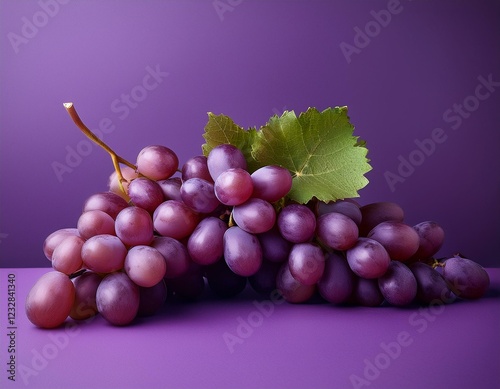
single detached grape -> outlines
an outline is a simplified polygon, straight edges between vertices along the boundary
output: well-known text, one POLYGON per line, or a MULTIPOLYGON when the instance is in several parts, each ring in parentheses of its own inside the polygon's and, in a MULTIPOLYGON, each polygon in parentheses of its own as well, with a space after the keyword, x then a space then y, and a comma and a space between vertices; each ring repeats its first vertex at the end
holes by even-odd
POLYGON ((387 270, 391 261, 390 257, 384 247, 378 242, 372 239, 360 237, 354 246, 346 251, 346 255, 349 266, 354 273, 360 277, 369 279, 381 277, 387 270))
POLYGON ((404 218, 404 211, 398 204, 391 202, 376 202, 360 207, 362 218, 359 228, 360 232, 360 236, 365 236, 377 225, 386 221, 393 221, 402 222, 404 218))
POLYGON ((452 291, 459 297, 465 299, 476 299, 482 297, 488 290, 490 283, 489 275, 483 267, 477 263, 467 258, 456 256, 444 260, 443 276, 452 291))
POLYGON ((448 302, 452 301, 451 293, 442 275, 426 263, 417 262, 409 265, 409 267, 415 277, 417 284, 417 300, 423 303, 428 304, 434 302, 440 302, 438 301, 448 302))
POLYGON ((275 225, 276 217, 276 212, 273 206, 268 202, 259 198, 252 198, 240 205, 234 206, 233 211, 233 219, 240 228, 250 233, 258 234, 259 233, 263 233, 270 230, 275 225))
POLYGON ((81 237, 86 240, 92 237, 92 236, 104 234, 115 235, 115 220, 108 214, 103 211, 99 210, 91 210, 83 213, 79 218, 77 224, 78 233, 81 237))
POLYGON ((287 263, 281 265, 281 267, 277 274, 276 283, 277 289, 286 301, 290 303, 300 303, 305 302, 310 299, 313 295, 316 289, 316 285, 305 285, 301 283, 293 277, 290 271, 289 267, 287 263))
POLYGON ((251 176, 246 170, 239 168, 234 168, 232 169, 226 170, 218 175, 214 185, 215 195, 222 204, 232 206, 241 204, 247 201, 251 197, 253 190, 253 186, 251 176))
POLYGON ((124 244, 128 246, 145 245, 149 245, 153 239, 153 222, 150 214, 145 210, 134 205, 123 210, 116 216, 115 227, 116 234, 124 244))
POLYGON ((210 265, 222 258, 224 250, 224 234, 228 227, 223 221, 215 217, 207 217, 200 222, 190 236, 187 244, 187 248, 190 256, 193 261, 201 265, 210 265))
POLYGON ((189 207, 195 211, 201 213, 212 213, 220 204, 214 192, 214 185, 208 181, 197 177, 191 178, 183 182, 180 191, 182 201, 189 207))
POLYGON ((443 228, 434 221, 426 221, 419 223, 413 227, 416 231, 419 237, 419 246, 416 252, 412 257, 412 259, 423 260, 429 259, 436 254, 443 245, 445 236, 443 228))
POLYGON ((97 289, 102 279, 100 275, 91 271, 86 271, 86 272, 72 280, 75 287, 75 299, 69 315, 73 320, 84 320, 94 316, 98 313, 96 301, 96 295, 97 289))
POLYGON ((75 228, 66 228, 60 229, 55 231, 48 235, 43 244, 43 251, 47 259, 52 260, 52 256, 55 249, 66 237, 71 236, 79 236, 79 231, 75 228))
POLYGON ((83 264, 82 256, 81 253, 85 240, 78 236, 70 235, 65 238, 54 250, 52 258, 52 267, 59 272, 69 275, 82 268, 83 264))
POLYGON ((194 211, 182 202, 174 200, 167 200, 160 205, 155 211, 153 215, 154 227, 157 232, 163 236, 171 237, 177 239, 181 239, 190 235, 198 224, 198 216, 194 211))
POLYGON ((382 244, 388 253, 391 259, 396 260, 405 261, 415 254, 419 246, 419 236, 413 227, 400 222, 390 221, 386 222, 383 222, 374 227, 368 234, 367 237, 375 240, 382 244))
POLYGON ((127 249, 120 239, 116 236, 103 234, 92 237, 83 244, 81 254, 83 262, 85 267, 98 273, 111 273, 122 269, 124 264, 125 258, 127 254, 127 249))
POLYGON ((288 194, 292 186, 292 177, 288 169, 275 165, 269 165, 258 169, 251 174, 253 185, 253 197, 262 199, 272 203, 279 200, 288 194))
POLYGON ((126 325, 132 322, 136 316, 138 311, 140 301, 139 292, 139 288, 125 273, 119 272, 106 275, 99 285, 96 294, 96 302, 99 313, 110 323, 114 325, 126 325))
POLYGON ((25 306, 26 314, 29 320, 35 325, 42 328, 54 328, 62 324, 69 315, 75 299, 75 287, 67 275, 56 271, 51 271, 41 276, 34 285, 27 296, 25 306))
POLYGON ((259 242, 256 236, 247 232, 236 226, 229 228, 224 234, 224 257, 227 264, 232 271, 238 275, 247 277, 256 273, 260 267, 262 262, 262 250, 259 242))
POLYGON ((309 241, 313 237, 316 227, 316 218, 314 214, 307 206, 298 204, 290 204, 283 208, 277 218, 277 225, 282 236, 287 240, 294 243, 301 243, 309 241))
POLYGON ((334 212, 340 213, 352 219, 358 227, 360 225, 362 218, 361 210, 358 204, 353 200, 348 199, 346 200, 339 200, 327 203, 321 202, 318 203, 318 215, 320 216, 327 213, 334 212))
POLYGON ((354 246, 358 238, 359 233, 357 225, 351 218, 343 214, 335 212, 331 212, 320 216, 317 220, 317 234, 320 240, 329 247, 339 251, 344 251, 354 246))
POLYGON ((92 210, 100 210, 110 215, 114 220, 119 212, 125 208, 127 208, 129 205, 125 199, 115 193, 111 192, 101 192, 103 193, 98 193, 91 196, 85 201, 83 208, 82 213, 92 210))
POLYGON ((166 270, 166 263, 164 258, 159 251, 152 247, 143 245, 133 247, 129 250, 124 263, 124 270, 132 281, 136 284, 143 287, 151 287, 160 282, 164 277, 166 270))
POLYGON ((181 172, 182 176, 182 180, 185 181, 191 178, 200 178, 213 183, 214 181, 211 176, 208 169, 207 161, 207 157, 201 155, 193 157, 186 161, 182 168, 181 172))
POLYGON ((300 243, 294 245, 291 250, 288 261, 290 272, 295 279, 304 285, 313 285, 322 277, 325 266, 325 258, 322 249, 317 245, 310 243, 300 243))
POLYGON ((348 301, 353 292, 355 280, 355 276, 348 266, 346 259, 336 252, 331 252, 326 258, 324 271, 320 279, 317 284, 319 293, 323 298, 331 303, 338 304, 348 301))
POLYGON ((220 174, 227 170, 235 168, 239 168, 243 170, 247 170, 247 163, 241 150, 234 146, 229 144, 220 144, 211 150, 207 157, 207 166, 213 181, 216 181, 220 174))
POLYGON ((162 255, 166 263, 166 267, 165 278, 173 278, 178 277, 186 273, 190 267, 191 259, 189 256, 186 246, 174 238, 159 236, 155 236, 151 246, 158 250, 162 255))
POLYGON ((177 155, 172 150, 167 147, 159 145, 152 145, 144 148, 139 152, 136 164, 138 172, 153 180, 162 180, 170 178, 178 169, 179 161, 177 155))
POLYGON ((398 261, 391 261, 388 269, 386 273, 378 279, 378 284, 381 292, 387 302, 392 305, 399 306, 409 305, 415 298, 417 293, 417 282, 411 270, 404 264, 398 261))
POLYGON ((143 209, 152 214, 157 207, 165 200, 162 189, 157 182, 143 177, 132 180, 128 186, 128 194, 133 204, 138 207, 143 209))

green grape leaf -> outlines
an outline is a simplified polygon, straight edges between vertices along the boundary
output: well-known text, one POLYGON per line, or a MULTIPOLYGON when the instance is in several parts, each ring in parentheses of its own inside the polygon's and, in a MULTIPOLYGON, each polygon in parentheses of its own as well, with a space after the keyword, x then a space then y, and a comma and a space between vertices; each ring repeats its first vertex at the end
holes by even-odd
POLYGON ((254 171, 258 167, 251 154, 254 141, 258 134, 255 128, 251 128, 247 130, 235 124, 231 118, 225 115, 215 115, 209 111, 208 116, 208 121, 205 127, 205 132, 203 136, 206 142, 202 147, 203 153, 206 157, 213 148, 220 144, 230 144, 241 149, 247 161, 249 171, 254 171))
POLYGON ((347 107, 334 107, 320 112, 312 107, 297 117, 293 111, 286 111, 280 116, 272 116, 268 123, 258 130, 251 128, 247 130, 237 125, 228 116, 209 113, 204 135, 206 142, 202 147, 205 157, 217 145, 225 143, 231 144, 241 149, 247 161, 249 173, 260 167, 273 164, 287 168, 293 174, 293 186, 286 198, 304 204, 314 198, 326 202, 358 196, 358 190, 367 185, 368 181, 364 176, 371 168, 367 154, 366 142, 353 135, 354 128, 347 114, 347 107))
POLYGON ((279 117, 274 115, 267 124, 260 129, 259 136, 253 137, 252 148, 252 157, 262 166, 273 164, 279 165, 289 169, 293 176, 293 183, 292 188, 287 197, 291 200, 301 203, 306 203, 313 198, 326 202, 346 198, 357 197, 359 189, 367 185, 368 181, 363 175, 372 169, 366 157, 368 151, 365 146, 365 142, 352 135, 354 128, 350 122, 347 113, 347 107, 335 107, 319 112, 316 108, 311 108, 297 117, 293 111, 286 111, 279 117))

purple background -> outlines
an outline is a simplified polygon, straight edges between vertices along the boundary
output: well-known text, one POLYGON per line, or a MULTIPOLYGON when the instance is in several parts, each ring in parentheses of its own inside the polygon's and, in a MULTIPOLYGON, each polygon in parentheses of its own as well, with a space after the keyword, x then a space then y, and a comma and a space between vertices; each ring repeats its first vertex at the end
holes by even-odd
POLYGON ((232 9, 219 16, 212 1, 71 1, 43 11, 39 1, 1 1, 0 142, 0 258, 2 267, 50 266, 41 250, 44 238, 56 229, 75 226, 85 198, 105 189, 112 166, 108 156, 96 147, 59 181, 51 165, 56 161, 64 164, 68 148, 74 149, 85 139, 70 121, 61 103, 73 100, 84 121, 94 130, 103 118, 109 118, 116 127, 103 138, 121 155, 133 161, 141 148, 149 144, 165 144, 177 152, 181 161, 201 153, 202 135, 208 111, 227 114, 244 127, 264 124, 270 116, 286 109, 301 112, 312 106, 319 108, 346 104, 357 135, 367 140, 373 169, 367 176, 371 183, 360 192, 362 204, 383 200, 399 202, 406 210, 406 221, 411 224, 430 219, 438 221, 448 233, 442 256, 459 251, 486 266, 498 266, 500 243, 500 191, 498 145, 500 141, 500 86, 478 104, 454 131, 442 114, 465 100, 472 104, 479 76, 500 81, 500 58, 498 49, 500 5, 498 1, 450 1, 430 2, 402 0, 387 26, 372 31, 370 41, 347 61, 339 45, 343 42, 353 45, 357 28, 374 27, 373 11, 387 9, 388 1, 221 1, 232 9), (387 170, 397 174, 400 154, 406 158, 416 147, 414 141, 430 137, 436 127, 442 128, 448 138, 392 192, 383 175, 387 170), (142 83, 148 66, 169 73, 123 120, 113 107, 113 102, 142 83), (34 18, 40 27, 35 31, 24 30, 30 37, 15 50, 8 37, 22 34, 23 26, 34 18))

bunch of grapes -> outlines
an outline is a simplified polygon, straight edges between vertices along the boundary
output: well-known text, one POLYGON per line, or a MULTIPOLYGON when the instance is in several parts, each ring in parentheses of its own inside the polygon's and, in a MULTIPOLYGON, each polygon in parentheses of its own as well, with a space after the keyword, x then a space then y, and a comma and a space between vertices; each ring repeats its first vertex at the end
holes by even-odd
POLYGON ((288 169, 275 165, 266 166, 249 173, 243 152, 230 144, 220 144, 206 156, 195 156, 184 163, 180 170, 178 156, 166 146, 148 146, 141 150, 134 166, 111 152, 116 171, 110 176, 108 191, 92 195, 85 202, 76 227, 57 230, 46 238, 42 249, 54 268, 36 282, 27 297, 26 312, 30 321, 39 327, 56 328, 69 317, 75 320, 86 320, 99 313, 113 325, 127 325, 137 317, 155 314, 169 298, 192 300, 201 297, 206 288, 223 298, 235 296, 244 290, 248 282, 256 292, 267 295, 276 291, 289 303, 304 303, 317 296, 333 304, 356 304, 364 306, 380 306, 385 302, 398 307, 414 303, 451 302, 456 298, 480 298, 489 288, 489 275, 478 263, 458 255, 439 261, 433 259, 445 240, 443 229, 434 221, 425 221, 413 226, 404 223, 404 211, 399 205, 389 202, 379 202, 362 206, 350 199, 326 203, 314 199, 306 204, 294 203, 286 197, 292 186, 292 177, 288 169), (117 162, 126 163, 125 167, 117 168, 117 162))

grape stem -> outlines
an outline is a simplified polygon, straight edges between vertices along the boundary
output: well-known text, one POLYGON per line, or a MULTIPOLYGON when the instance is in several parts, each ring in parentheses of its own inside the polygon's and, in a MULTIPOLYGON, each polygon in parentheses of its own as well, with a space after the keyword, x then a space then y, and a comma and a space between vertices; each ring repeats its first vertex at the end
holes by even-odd
POLYGON ((123 182, 128 182, 123 176, 121 171, 120 164, 121 163, 131 168, 135 171, 137 171, 137 166, 136 166, 125 159, 121 157, 105 143, 94 134, 83 122, 79 116, 72 102, 62 104, 67 111, 70 117, 78 128, 91 140, 105 150, 110 156, 112 160, 113 165, 118 177, 118 181, 120 189, 128 198, 128 195, 123 186, 123 182))

